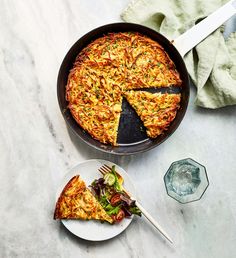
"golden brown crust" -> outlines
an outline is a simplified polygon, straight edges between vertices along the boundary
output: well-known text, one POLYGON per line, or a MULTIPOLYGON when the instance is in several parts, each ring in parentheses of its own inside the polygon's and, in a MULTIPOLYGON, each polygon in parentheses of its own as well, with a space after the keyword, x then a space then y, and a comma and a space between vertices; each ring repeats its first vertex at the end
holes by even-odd
POLYGON ((91 43, 80 52, 77 57, 73 68, 70 72, 66 88, 66 98, 69 103, 68 106, 72 115, 79 125, 93 137, 103 143, 109 143, 113 145, 117 145, 117 134, 122 103, 122 97, 127 90, 146 88, 155 87, 153 88, 175 86, 181 86, 182 82, 174 64, 162 47, 158 43, 147 37, 138 33, 121 32, 119 33, 112 33, 97 39, 91 43))
POLYGON ((77 175, 72 178, 67 184, 64 188, 60 196, 57 201, 54 214, 54 219, 74 219, 89 220, 93 219, 102 221, 106 221, 110 223, 114 223, 112 219, 105 211, 90 191, 86 186, 83 180, 77 175))
POLYGON ((63 210, 61 210, 61 204, 63 201, 65 196, 72 197, 73 197, 73 195, 79 194, 79 193, 84 191, 86 188, 86 186, 83 180, 79 180, 79 175, 77 175, 70 179, 71 180, 67 183, 59 197, 57 201, 56 206, 54 213, 54 219, 60 218, 62 215, 63 210))
POLYGON ((131 92, 126 92, 125 96, 127 100, 130 104, 135 110, 144 124, 147 130, 147 135, 152 138, 155 138, 166 130, 167 130, 170 124, 174 119, 179 108, 179 104, 181 99, 181 94, 171 94, 151 93, 143 91, 129 91, 131 92))
POLYGON ((70 104, 69 106, 72 114, 77 123, 93 137, 103 143, 110 143, 115 146, 117 143, 117 136, 120 117, 121 112, 121 108, 122 102, 109 106, 105 105, 92 105, 88 104, 78 105, 70 104))

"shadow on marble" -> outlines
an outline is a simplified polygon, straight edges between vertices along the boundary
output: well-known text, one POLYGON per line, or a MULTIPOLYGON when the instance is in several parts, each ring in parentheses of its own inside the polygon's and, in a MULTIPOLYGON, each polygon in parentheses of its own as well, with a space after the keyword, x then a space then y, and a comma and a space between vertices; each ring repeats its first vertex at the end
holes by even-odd
POLYGON ((121 166, 126 167, 127 167, 131 159, 131 157, 129 156, 122 156, 109 153, 106 153, 96 149, 90 146, 83 141, 77 136, 75 134, 67 125, 67 130, 72 142, 76 148, 85 159, 105 159, 115 163, 121 166))
POLYGON ((149 235, 151 234, 153 238, 165 245, 168 249, 173 250, 174 250, 174 246, 172 245, 166 240, 161 235, 144 217, 142 218, 137 218, 135 217, 132 222, 128 227, 128 228, 115 237, 112 238, 107 240, 99 241, 91 241, 80 238, 73 234, 65 227, 64 227, 62 223, 59 223, 59 234, 62 236, 66 237, 71 241, 76 244, 84 246, 87 250, 87 252, 89 252, 91 248, 98 248, 102 249, 107 246, 110 245, 114 244, 115 240, 121 242, 123 246, 126 246, 127 250, 132 250, 129 237, 135 235, 137 239, 141 242, 143 242, 143 238, 145 235, 149 235))
POLYGON ((70 138, 73 144, 79 153, 85 160, 92 159, 102 159, 110 161, 118 165, 123 168, 128 172, 128 170, 130 163, 135 162, 143 161, 145 162, 149 160, 154 154, 155 152, 155 158, 157 158, 156 155, 158 152, 158 146, 155 148, 144 152, 131 155, 119 155, 103 152, 92 147, 87 144, 82 140, 67 126, 67 130, 70 138))
POLYGON ((231 105, 233 106, 228 106, 215 109, 209 109, 197 106, 195 108, 195 112, 199 113, 197 114, 208 115, 206 116, 212 115, 210 116, 219 115, 223 117, 232 116, 234 116, 235 118, 236 112, 236 105, 231 105))
MULTIPOLYGON (((60 235, 66 236, 70 239, 69 240, 75 243, 80 244, 87 246, 97 246, 99 243, 99 246, 103 246, 110 242, 114 241, 115 238, 109 239, 110 240, 98 241, 91 241, 80 238, 73 234, 65 227, 64 227, 62 223, 60 223, 59 228, 60 235)), ((123 231, 121 234, 124 233, 123 231)))
POLYGON ((90 248, 100 246, 102 249, 102 247, 112 243, 113 242, 118 240, 122 241, 122 239, 126 239, 126 233, 136 224, 133 220, 132 227, 130 224, 128 228, 115 237, 114 237, 110 239, 99 241, 91 241, 83 239, 77 236, 72 233, 65 227, 64 227, 62 223, 59 224, 59 229, 60 235, 66 236, 70 239, 69 240, 77 244, 83 245, 87 247, 89 246, 90 248))

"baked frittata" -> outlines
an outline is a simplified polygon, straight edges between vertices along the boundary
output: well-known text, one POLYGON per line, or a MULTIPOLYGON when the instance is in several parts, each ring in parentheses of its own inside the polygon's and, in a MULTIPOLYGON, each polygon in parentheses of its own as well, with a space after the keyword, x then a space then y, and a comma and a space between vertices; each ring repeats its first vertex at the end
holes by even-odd
POLYGON ((175 117, 178 109, 181 98, 181 94, 171 94, 151 93, 143 91, 130 91, 125 93, 125 96, 130 105, 133 107, 140 118, 143 122, 147 130, 146 131, 147 135, 152 138, 155 138, 166 130, 175 117))
POLYGON ((106 212, 87 187, 85 183, 78 174, 72 178, 67 184, 64 188, 56 204, 54 215, 54 219, 72 219, 91 220, 95 220, 106 221, 113 224, 113 220, 106 212))
POLYGON ((68 106, 72 115, 79 125, 93 137, 103 143, 107 143, 113 145, 117 145, 117 136, 122 103, 122 99, 126 92, 133 89, 154 88, 176 86, 180 87, 182 82, 173 62, 163 48, 158 43, 144 35, 132 32, 120 32, 118 33, 111 33, 97 39, 92 42, 79 53, 76 59, 72 70, 70 71, 66 88, 66 98, 69 103, 68 106))

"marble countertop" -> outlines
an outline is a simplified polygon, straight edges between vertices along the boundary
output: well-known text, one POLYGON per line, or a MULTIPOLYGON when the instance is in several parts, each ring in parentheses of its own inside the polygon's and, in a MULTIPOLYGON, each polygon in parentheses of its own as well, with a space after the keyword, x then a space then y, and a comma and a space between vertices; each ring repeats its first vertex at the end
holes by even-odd
POLYGON ((56 83, 58 70, 64 56, 73 43, 84 34, 94 28, 104 24, 120 21, 120 14, 127 4, 129 0, 115 1, 50 0, 46 1, 7 1, 1 0, 0 18, 0 101, 1 105, 0 120, 0 205, 2 222, 0 224, 0 257, 73 257, 104 258, 133 257, 192 258, 199 257, 226 258, 235 256, 236 250, 236 137, 236 106, 213 110, 209 110, 196 107, 194 103, 196 92, 195 88, 191 86, 191 96, 188 110, 183 121, 172 137, 153 150, 135 156, 119 157, 103 153, 89 147, 74 136, 67 128, 59 109, 56 94, 56 83), (173 247, 167 243, 145 218, 135 219, 127 229, 116 238, 102 242, 88 242, 73 235, 59 222, 53 220, 56 190, 60 181, 69 169, 82 160, 100 158, 112 161, 125 168, 137 187, 140 201, 152 214, 172 237, 174 241, 173 247), (209 187, 200 201, 182 205, 167 196, 162 177, 172 162, 189 156, 206 166, 210 183, 209 187))

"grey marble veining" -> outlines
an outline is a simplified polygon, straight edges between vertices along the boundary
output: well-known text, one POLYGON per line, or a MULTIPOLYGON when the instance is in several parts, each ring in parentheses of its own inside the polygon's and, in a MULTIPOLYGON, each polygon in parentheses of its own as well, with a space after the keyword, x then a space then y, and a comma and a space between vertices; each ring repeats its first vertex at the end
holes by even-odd
POLYGON ((0 117, 0 208, 1 212, 0 235, 0 257, 61 257, 116 258, 120 257, 205 258, 227 258, 234 257, 236 253, 235 243, 236 239, 236 160, 236 106, 213 110, 198 108, 194 105, 195 87, 191 87, 191 96, 188 111, 182 123, 173 136, 160 146, 143 154, 126 157, 113 156, 95 150, 76 138, 66 126, 59 109, 56 94, 56 83, 57 75, 62 59, 70 47, 77 39, 90 30, 104 24, 120 21, 119 15, 128 3, 128 0, 116 1, 85 1, 79 0, 42 1, 8 1, 0 0, 0 102, 1 106, 0 117), (103 242, 89 242, 75 237, 59 223, 52 219, 54 210, 56 189, 61 179, 69 169, 80 161, 93 158, 109 159, 125 168, 135 183, 140 201, 169 233, 175 242, 171 247, 145 219, 136 218, 124 232, 116 238, 103 242), (201 200, 193 203, 182 205, 167 196, 163 181, 164 174, 173 161, 188 157, 193 158, 206 166, 210 182, 210 186, 201 200))

